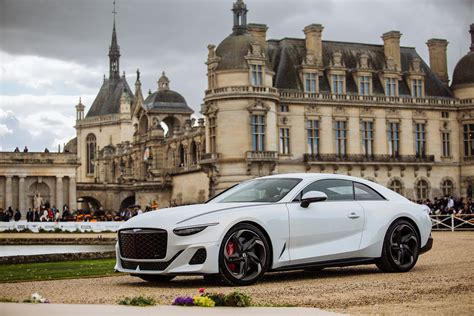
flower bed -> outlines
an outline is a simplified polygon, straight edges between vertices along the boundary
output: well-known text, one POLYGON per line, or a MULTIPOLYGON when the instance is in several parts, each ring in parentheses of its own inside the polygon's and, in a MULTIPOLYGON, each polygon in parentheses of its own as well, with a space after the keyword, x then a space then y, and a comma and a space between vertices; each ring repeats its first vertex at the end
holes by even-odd
POLYGON ((207 293, 205 288, 199 289, 199 294, 193 297, 188 296, 184 296, 176 297, 172 304, 178 306, 189 306, 212 307, 216 306, 239 307, 247 307, 251 305, 251 300, 250 296, 237 290, 227 294, 219 293, 207 293))

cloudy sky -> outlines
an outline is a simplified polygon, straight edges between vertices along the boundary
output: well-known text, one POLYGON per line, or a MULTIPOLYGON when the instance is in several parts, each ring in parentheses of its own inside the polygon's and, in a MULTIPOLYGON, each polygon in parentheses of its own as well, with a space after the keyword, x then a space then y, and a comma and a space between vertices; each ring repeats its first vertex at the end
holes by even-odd
MULTIPOLYGON (((75 135, 74 125, 75 115, 74 107, 80 96, 88 110, 102 82, 103 74, 108 73, 108 46, 110 42, 113 17, 111 0, 0 0, 0 150, 9 151, 27 145, 31 150, 56 149, 75 135)), ((449 71, 451 75, 456 62, 469 50, 469 24, 474 22, 474 0, 246 0, 249 11, 248 20, 254 23, 266 23, 269 27, 268 38, 304 37, 302 29, 311 22, 324 24, 323 39, 330 40, 382 44, 381 34, 390 30, 398 30, 403 33, 401 41, 402 46, 414 46, 424 59, 428 62, 428 52, 425 43, 428 38, 443 38, 449 40, 448 53, 449 71)), ((133 87, 136 69, 140 69, 144 94, 150 89, 156 90, 156 81, 164 69, 171 81, 171 88, 183 94, 192 108, 198 113, 207 81, 205 61, 208 43, 217 44, 231 32, 232 16, 230 9, 234 0, 117 0, 117 23, 118 39, 122 54, 121 69, 126 71, 129 84, 133 87)))

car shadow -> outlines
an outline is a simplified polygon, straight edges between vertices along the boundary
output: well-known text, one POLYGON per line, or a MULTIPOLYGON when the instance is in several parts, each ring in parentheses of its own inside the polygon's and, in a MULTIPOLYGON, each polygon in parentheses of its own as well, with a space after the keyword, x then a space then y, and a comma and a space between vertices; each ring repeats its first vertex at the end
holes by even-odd
MULTIPOLYGON (((338 268, 327 268, 319 271, 299 270, 279 272, 267 272, 264 276, 257 284, 274 284, 283 283, 291 281, 308 280, 335 278, 347 278, 359 275, 374 274, 383 273, 374 266, 369 265, 365 266, 350 267, 338 268)), ((198 276, 180 276, 171 281, 163 283, 158 283, 142 281, 138 278, 133 278, 133 282, 120 282, 120 285, 132 287, 149 288, 185 288, 208 287, 229 287, 218 280, 208 280, 198 276)))

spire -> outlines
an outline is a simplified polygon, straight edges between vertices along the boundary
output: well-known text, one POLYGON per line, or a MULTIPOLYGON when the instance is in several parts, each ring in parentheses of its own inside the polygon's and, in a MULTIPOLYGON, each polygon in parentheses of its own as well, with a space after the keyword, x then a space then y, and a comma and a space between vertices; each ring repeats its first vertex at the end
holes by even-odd
POLYGON ((246 4, 241 0, 237 0, 233 5, 232 12, 233 10, 234 16, 234 21, 233 32, 235 35, 239 35, 243 34, 247 32, 247 12, 248 12, 246 4))
POLYGON ((470 31, 469 31, 471 35, 471 41, 470 52, 474 52, 474 23, 470 25, 470 31))
POLYGON ((120 77, 119 60, 121 55, 120 54, 120 48, 118 45, 117 38, 115 21, 115 17, 117 13, 115 6, 116 2, 114 0, 113 2, 113 10, 112 12, 114 16, 113 21, 113 28, 111 44, 109 48, 109 69, 110 67, 109 80, 112 82, 118 80, 120 77))

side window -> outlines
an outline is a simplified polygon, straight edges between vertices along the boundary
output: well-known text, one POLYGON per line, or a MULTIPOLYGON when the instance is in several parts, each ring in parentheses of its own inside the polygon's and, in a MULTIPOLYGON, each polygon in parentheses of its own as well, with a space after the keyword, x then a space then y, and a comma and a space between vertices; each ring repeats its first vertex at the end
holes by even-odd
POLYGON ((325 180, 321 180, 314 182, 306 187, 302 192, 299 197, 300 200, 302 196, 305 192, 313 191, 320 191, 325 193, 328 197, 328 201, 345 201, 354 200, 353 188, 352 181, 347 180, 331 179, 327 179, 325 180))
POLYGON ((384 199, 381 195, 371 188, 366 185, 360 183, 354 182, 354 186, 355 198, 357 200, 363 201, 372 200, 384 200, 384 199))

